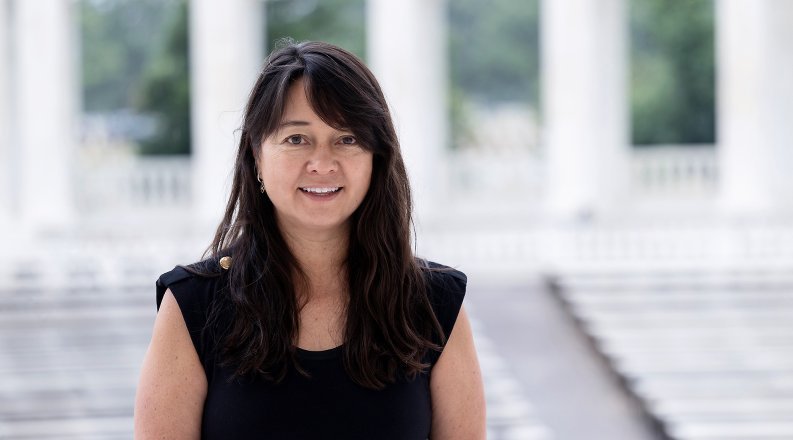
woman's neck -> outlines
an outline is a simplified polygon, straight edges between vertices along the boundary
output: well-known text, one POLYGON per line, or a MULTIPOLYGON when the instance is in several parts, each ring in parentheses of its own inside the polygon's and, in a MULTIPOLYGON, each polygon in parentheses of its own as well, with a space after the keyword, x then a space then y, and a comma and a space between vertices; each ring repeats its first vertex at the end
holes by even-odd
POLYGON ((346 260, 348 252, 348 233, 346 229, 335 231, 282 231, 286 243, 302 269, 306 278, 308 292, 301 292, 309 301, 313 297, 343 295, 346 290, 346 260))

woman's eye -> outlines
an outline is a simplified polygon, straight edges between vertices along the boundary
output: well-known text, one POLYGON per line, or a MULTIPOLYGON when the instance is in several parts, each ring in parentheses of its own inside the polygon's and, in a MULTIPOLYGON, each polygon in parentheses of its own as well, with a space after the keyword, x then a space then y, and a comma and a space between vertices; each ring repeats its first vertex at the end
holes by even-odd
POLYGON ((298 135, 291 135, 293 136, 289 136, 286 140, 286 142, 293 145, 297 145, 302 144, 303 140, 302 136, 298 135))
POLYGON ((356 145, 357 143, 357 139, 353 136, 344 136, 340 139, 340 143, 344 144, 345 145, 356 145))

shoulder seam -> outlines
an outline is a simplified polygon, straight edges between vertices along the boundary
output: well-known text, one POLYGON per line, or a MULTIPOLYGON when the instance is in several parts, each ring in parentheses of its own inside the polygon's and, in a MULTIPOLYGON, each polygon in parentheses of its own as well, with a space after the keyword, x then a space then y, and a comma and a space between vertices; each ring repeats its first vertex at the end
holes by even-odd
POLYGON ((170 271, 163 274, 158 278, 157 283, 162 286, 167 287, 173 284, 192 277, 194 275, 191 273, 182 266, 177 266, 170 271))

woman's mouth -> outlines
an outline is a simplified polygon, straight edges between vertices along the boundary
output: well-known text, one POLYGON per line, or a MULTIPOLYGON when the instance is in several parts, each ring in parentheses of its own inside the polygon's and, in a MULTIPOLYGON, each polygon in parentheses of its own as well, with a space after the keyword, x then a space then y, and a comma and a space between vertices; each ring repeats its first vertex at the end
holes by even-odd
POLYGON ((300 187, 299 189, 303 192, 311 195, 320 196, 329 196, 338 193, 343 187, 300 187))

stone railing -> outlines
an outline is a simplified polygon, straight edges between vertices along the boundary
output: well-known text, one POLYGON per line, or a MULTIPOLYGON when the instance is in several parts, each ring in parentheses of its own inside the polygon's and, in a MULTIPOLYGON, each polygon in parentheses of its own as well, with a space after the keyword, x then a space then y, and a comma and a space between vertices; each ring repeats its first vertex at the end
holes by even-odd
MULTIPOLYGON (((685 198, 714 196, 718 188, 719 178, 716 149, 710 145, 697 146, 670 145, 664 146, 632 148, 630 167, 632 192, 637 199, 677 197, 685 198)), ((466 196, 482 196, 486 200, 498 195, 509 197, 518 196, 525 201, 539 200, 544 193, 545 167, 541 155, 525 152, 511 152, 507 154, 492 154, 485 152, 466 151, 452 153, 449 163, 452 197, 458 189, 465 192, 466 196)))
POLYGON ((665 197, 698 197, 714 195, 718 188, 719 178, 716 148, 711 145, 694 146, 674 145, 664 146, 642 147, 633 149, 631 165, 632 190, 635 196, 640 198, 665 197))
MULTIPOLYGON (((182 156, 160 157, 132 157, 83 164, 77 177, 77 203, 84 212, 139 210, 189 206, 191 198, 191 169, 189 157, 182 156)), ((502 198, 507 201, 519 198, 530 203, 541 200, 544 192, 545 168, 541 156, 527 152, 504 154, 488 154, 481 152, 452 152, 447 162, 449 195, 453 198, 492 200, 502 198)), ((632 191, 637 198, 672 197, 710 197, 718 188, 718 165, 715 149, 706 147, 664 146, 660 147, 634 149, 631 161, 632 191)))
POLYGON ((112 211, 121 212, 154 209, 189 207, 191 199, 191 162, 187 156, 137 157, 133 156, 91 163, 83 163, 76 178, 77 204, 82 212, 89 213, 112 211))
POLYGON ((466 150, 451 152, 448 159, 449 187, 452 196, 461 196, 467 198, 478 198, 491 199, 495 197, 511 198, 517 196, 524 200, 540 199, 544 189, 545 168, 542 160, 537 154, 527 151, 491 152, 466 150))

